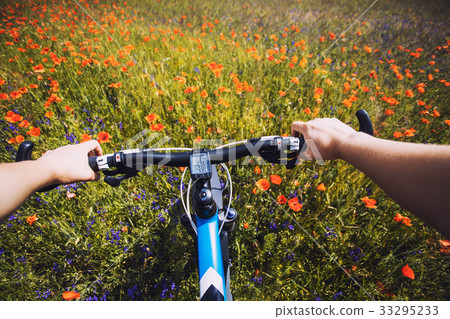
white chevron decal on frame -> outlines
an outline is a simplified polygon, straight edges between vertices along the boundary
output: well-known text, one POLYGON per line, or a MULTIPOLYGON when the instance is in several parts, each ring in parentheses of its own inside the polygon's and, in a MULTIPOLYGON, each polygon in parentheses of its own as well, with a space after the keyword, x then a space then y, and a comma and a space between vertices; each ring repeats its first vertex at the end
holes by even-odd
POLYGON ((212 284, 215 288, 223 294, 224 294, 223 279, 217 272, 214 268, 210 267, 204 274, 200 280, 200 297, 204 296, 203 295, 212 284))

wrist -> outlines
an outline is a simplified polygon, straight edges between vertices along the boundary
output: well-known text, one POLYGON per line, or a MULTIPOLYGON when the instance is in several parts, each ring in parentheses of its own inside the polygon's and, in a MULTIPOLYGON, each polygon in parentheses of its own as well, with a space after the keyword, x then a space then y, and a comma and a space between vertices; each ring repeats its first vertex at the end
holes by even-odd
POLYGON ((51 185, 59 183, 58 182, 56 174, 54 169, 51 164, 50 166, 44 159, 40 158, 38 159, 33 161, 34 166, 33 164, 35 170, 40 173, 39 174, 40 178, 39 178, 43 188, 44 187, 51 185))
POLYGON ((374 138, 366 133, 355 131, 350 135, 346 138, 340 141, 341 142, 337 145, 336 152, 337 158, 349 162, 349 157, 358 146, 368 142, 368 139, 374 138))

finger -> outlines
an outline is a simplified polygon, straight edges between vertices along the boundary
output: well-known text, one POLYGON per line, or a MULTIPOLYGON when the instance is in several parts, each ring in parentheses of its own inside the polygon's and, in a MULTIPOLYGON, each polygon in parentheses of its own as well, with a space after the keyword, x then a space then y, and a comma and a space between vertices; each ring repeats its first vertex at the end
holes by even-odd
POLYGON ((96 146, 94 150, 95 154, 98 156, 104 155, 103 154, 103 152, 101 147, 98 141, 95 141, 96 146))
POLYGON ((89 151, 93 151, 95 156, 96 155, 99 156, 103 155, 101 147, 98 141, 96 140, 92 140, 82 144, 88 152, 89 151))
POLYGON ((301 134, 303 130, 305 124, 304 123, 299 121, 296 121, 292 123, 291 128, 291 135, 295 137, 298 137, 300 132, 301 134))
POLYGON ((96 181, 98 181, 100 178, 100 174, 96 172, 94 172, 93 180, 96 181))

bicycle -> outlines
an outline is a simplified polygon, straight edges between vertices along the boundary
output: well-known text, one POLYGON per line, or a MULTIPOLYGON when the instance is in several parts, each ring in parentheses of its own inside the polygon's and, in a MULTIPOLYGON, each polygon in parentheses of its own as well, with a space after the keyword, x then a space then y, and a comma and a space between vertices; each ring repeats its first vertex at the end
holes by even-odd
MULTIPOLYGON (((233 299, 230 289, 230 277, 228 235, 233 232, 238 213, 231 206, 233 193, 231 176, 227 167, 224 163, 230 162, 247 156, 260 157, 267 162, 285 165, 288 169, 292 169, 299 164, 299 154, 307 148, 304 137, 265 136, 219 146, 212 150, 200 148, 196 149, 183 148, 143 149, 129 149, 105 155, 89 157, 89 164, 93 171, 102 171, 105 176, 104 181, 114 187, 118 187, 123 180, 137 176, 140 171, 151 165, 182 167, 189 167, 190 175, 185 201, 182 187, 186 169, 181 176, 180 189, 182 203, 185 213, 180 220, 193 237, 198 255, 198 264, 200 300, 224 301, 233 299), (227 185, 221 187, 216 165, 221 165, 227 173, 227 185), (223 193, 229 185, 229 193, 228 206, 223 205, 223 193), (191 213, 190 199, 193 203, 194 217, 191 213), (164 152, 162 151, 185 151, 183 152, 164 152), (191 196, 191 187, 193 191, 191 196)), ((360 130, 373 136, 373 127, 367 112, 360 109, 356 114, 360 126, 360 130)), ((19 146, 16 161, 30 160, 34 143, 26 141, 19 146)), ((59 185, 51 185, 38 191, 49 191, 59 185)))

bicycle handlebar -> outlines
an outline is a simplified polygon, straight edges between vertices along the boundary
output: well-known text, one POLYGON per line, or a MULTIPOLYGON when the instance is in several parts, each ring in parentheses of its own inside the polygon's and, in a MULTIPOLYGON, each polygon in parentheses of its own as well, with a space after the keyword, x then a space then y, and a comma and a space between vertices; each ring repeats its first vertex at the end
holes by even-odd
MULTIPOLYGON (((189 166, 190 155, 194 152, 204 151, 209 153, 211 164, 218 164, 233 161, 243 157, 250 156, 260 157, 271 163, 276 163, 284 165, 289 169, 293 168, 297 165, 299 161, 298 157, 300 152, 305 146, 304 136, 298 137, 265 136, 265 137, 249 139, 244 143, 239 145, 226 148, 221 147, 209 150, 201 149, 195 149, 189 152, 160 152, 156 149, 135 149, 123 150, 115 153, 98 156, 88 157, 89 165, 94 172, 101 171, 106 175, 105 181, 112 186, 118 186, 124 179, 136 176, 138 172, 151 165, 155 165, 181 167, 185 167, 189 166), (124 174, 119 177, 111 177, 119 174, 124 174)), ((356 112, 360 127, 359 131, 362 131, 373 136, 373 128, 370 118, 365 110, 360 110, 356 112)), ((31 155, 34 144, 28 141, 23 141, 19 147, 15 162, 26 160, 31 160, 31 155)), ((52 185, 37 191, 41 192, 51 190, 59 185, 52 185)))
MULTIPOLYGON (((183 167, 189 166, 189 161, 190 155, 194 152, 202 150, 197 148, 190 152, 158 152, 158 150, 148 149, 131 149, 96 157, 89 157, 89 166, 95 171, 116 168, 127 168, 141 170, 146 167, 152 165, 183 167)), ((234 147, 213 149, 204 151, 209 153, 211 164, 218 164, 232 161, 247 156, 260 156, 264 158, 271 152, 282 151, 299 151, 303 145, 302 138, 271 136, 251 139, 245 143, 234 147)))

